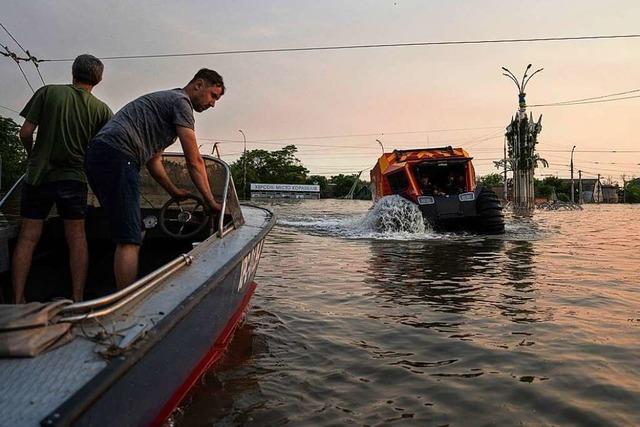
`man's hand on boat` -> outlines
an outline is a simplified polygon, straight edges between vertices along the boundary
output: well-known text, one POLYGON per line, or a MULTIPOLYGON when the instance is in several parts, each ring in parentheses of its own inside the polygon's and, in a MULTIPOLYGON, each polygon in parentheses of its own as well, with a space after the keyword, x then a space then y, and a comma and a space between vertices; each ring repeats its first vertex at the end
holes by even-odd
MULTIPOLYGON (((208 215, 217 214, 222 210, 221 204, 216 201, 212 196, 207 202, 204 202, 204 210, 208 215)), ((175 199, 180 200, 186 199, 190 197, 197 197, 192 193, 185 189, 176 187, 172 189, 170 193, 171 197, 175 199)))
POLYGON ((171 190, 173 191, 170 194, 172 197, 179 200, 187 198, 191 196, 192 195, 188 190, 181 188, 177 188, 171 190))
POLYGON ((213 214, 218 214, 221 212, 222 208, 221 204, 216 201, 216 200, 212 198, 209 202, 208 200, 207 206, 205 206, 205 208, 208 214, 212 215, 213 214))

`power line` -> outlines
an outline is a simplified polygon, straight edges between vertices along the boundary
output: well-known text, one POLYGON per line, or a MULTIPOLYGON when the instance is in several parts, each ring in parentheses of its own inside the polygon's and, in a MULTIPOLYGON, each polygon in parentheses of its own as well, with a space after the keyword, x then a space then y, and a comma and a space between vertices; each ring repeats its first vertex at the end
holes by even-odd
POLYGON ((14 61, 17 65, 23 77, 32 91, 33 92, 35 92, 32 86, 22 68, 19 61, 22 58, 18 58, 15 54, 16 53, 11 52, 7 46, 0 44, 0 45, 6 52, 7 53, 2 53, 4 56, 9 57, 14 60, 14 61))
MULTIPOLYGON (((433 46, 460 45, 501 44, 531 42, 574 41, 614 39, 622 39, 639 38, 640 34, 629 34, 625 35, 600 35, 565 37, 545 37, 513 39, 490 39, 422 42, 350 45, 319 46, 284 48, 276 48, 237 50, 200 52, 139 55, 103 56, 101 60, 140 59, 182 57, 223 55, 265 53, 318 51, 379 48, 433 46)), ((69 58, 59 58, 55 59, 39 59, 38 62, 70 62, 74 60, 69 58)))
POLYGON ((18 62, 16 62, 19 69, 26 82, 30 88, 33 93, 35 93, 35 91, 33 87, 29 81, 26 75, 21 66, 18 62))
POLYGON ((22 51, 28 54, 28 53, 22 46, 14 37, 2 23, 0 23, 0 28, 1 26, 4 30, 10 37, 20 48, 22 51))
MULTIPOLYGON (((575 153, 640 153, 640 150, 618 150, 615 149, 611 150, 575 150, 575 153)), ((543 152, 556 152, 569 153, 572 151, 570 150, 538 150, 536 151, 543 152)))
MULTIPOLYGON (((554 103, 540 104, 528 105, 528 107, 553 106, 569 104, 576 103, 580 103, 586 101, 596 100, 606 98, 640 92, 640 89, 635 89, 627 91, 604 95, 593 97, 578 99, 574 100, 553 102, 554 103)), ((621 98, 624 99, 626 98, 621 98)))
POLYGON ((599 103, 609 102, 639 98, 640 98, 640 95, 636 95, 632 96, 610 99, 602 99, 590 101, 578 102, 570 102, 554 104, 543 104, 528 106, 533 107, 535 106, 540 107, 547 106, 554 107, 558 106, 559 107, 566 106, 581 105, 599 103))
MULTIPOLYGON (((38 60, 30 54, 28 50, 25 49, 8 30, 1 22, 0 25, 9 36, 20 48, 29 58, 19 58, 14 55, 12 57, 18 65, 23 75, 25 75, 21 68, 19 62, 21 60, 25 60, 33 63, 34 66, 44 86, 45 83, 43 77, 39 70, 38 60)), ((7 53, 11 53, 7 47, 3 46, 7 52, 7 53)), ((31 84, 27 81, 33 92, 31 84)))
MULTIPOLYGON (((412 131, 382 132, 377 132, 354 134, 330 135, 310 136, 297 137, 275 138, 252 140, 247 140, 255 143, 266 142, 277 142, 303 140, 324 139, 335 139, 351 137, 378 137, 388 135, 422 134, 427 133, 435 133, 461 131, 478 130, 503 128, 505 126, 486 126, 482 127, 456 128, 447 128, 426 130, 412 131)), ((226 142, 243 142, 243 140, 230 140, 211 138, 198 138, 202 140, 226 142)))
POLYGON ((20 112, 11 108, 1 105, 0 104, 0 108, 2 108, 9 111, 13 112, 17 114, 20 114, 20 112))

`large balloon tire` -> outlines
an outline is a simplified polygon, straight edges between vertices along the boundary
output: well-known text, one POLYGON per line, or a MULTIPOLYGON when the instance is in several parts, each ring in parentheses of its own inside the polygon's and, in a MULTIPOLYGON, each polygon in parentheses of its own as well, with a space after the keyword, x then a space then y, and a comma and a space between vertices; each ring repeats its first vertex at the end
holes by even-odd
POLYGON ((477 217, 477 231, 479 234, 496 235, 505 233, 505 228, 504 215, 502 210, 502 206, 496 194, 492 191, 485 188, 482 188, 479 193, 476 203, 477 217))

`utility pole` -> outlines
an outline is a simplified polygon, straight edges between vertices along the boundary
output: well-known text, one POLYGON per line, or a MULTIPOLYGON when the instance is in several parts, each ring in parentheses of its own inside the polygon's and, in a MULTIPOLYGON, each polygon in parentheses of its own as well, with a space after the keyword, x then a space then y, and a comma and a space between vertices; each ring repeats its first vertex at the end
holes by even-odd
POLYGON ((623 203, 626 203, 626 177, 623 173, 622 177, 623 183, 623 191, 622 189, 623 197, 623 203))
POLYGON ((583 203, 583 198, 582 193, 583 195, 582 186, 582 171, 580 170, 578 170, 579 181, 578 188, 579 193, 578 198, 578 203, 581 204, 583 203))
POLYGON ((570 163, 571 173, 571 202, 573 203, 575 202, 574 197, 575 193, 574 184, 574 170, 573 157, 576 146, 574 145, 571 151, 571 159, 570 163))
POLYGON ((507 172, 507 140, 506 135, 504 139, 503 150, 503 198, 506 204, 507 201, 508 203, 508 195, 507 172))
POLYGON ((246 137, 242 129, 237 130, 242 134, 244 143, 243 150, 243 184, 242 195, 244 200, 246 200, 246 137))

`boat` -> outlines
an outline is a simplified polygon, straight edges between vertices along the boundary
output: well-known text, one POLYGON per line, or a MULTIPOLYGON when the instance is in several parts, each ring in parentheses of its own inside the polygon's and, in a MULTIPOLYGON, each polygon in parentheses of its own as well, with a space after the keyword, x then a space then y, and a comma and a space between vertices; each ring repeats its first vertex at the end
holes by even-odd
MULTIPOLYGON (((160 426, 165 422, 201 375, 219 359, 241 321, 256 287, 254 279, 266 236, 275 223, 275 216, 267 209, 239 203, 228 165, 217 157, 203 156, 214 197, 222 203, 224 215, 208 215, 197 196, 184 200, 170 199, 159 185, 144 171, 141 180, 141 205, 145 234, 140 254, 140 279, 122 290, 116 290, 113 274, 113 244, 109 237, 107 220, 94 195, 89 193, 86 224, 90 255, 90 265, 84 301, 75 303, 63 299, 70 295, 70 282, 62 222, 54 210, 46 220, 41 242, 36 251, 26 290, 28 301, 53 301, 42 306, 56 306, 55 315, 46 327, 65 325, 72 331, 53 343, 54 348, 34 357, 0 357, 0 424, 10 426, 160 426)), ((22 182, 18 181, 0 203, 0 285, 6 302, 10 287, 10 255, 19 227, 19 201, 22 182)), ((162 158, 166 169, 177 186, 196 192, 188 173, 183 154, 166 152, 162 158)))
POLYGON ((397 195, 417 206, 422 214, 424 221, 429 223, 435 230, 454 231, 468 231, 480 234, 503 234, 505 230, 502 206, 495 193, 490 189, 477 185, 471 156, 463 148, 448 146, 437 148, 423 148, 399 150, 382 154, 370 172, 372 190, 374 203, 387 196, 397 195))

